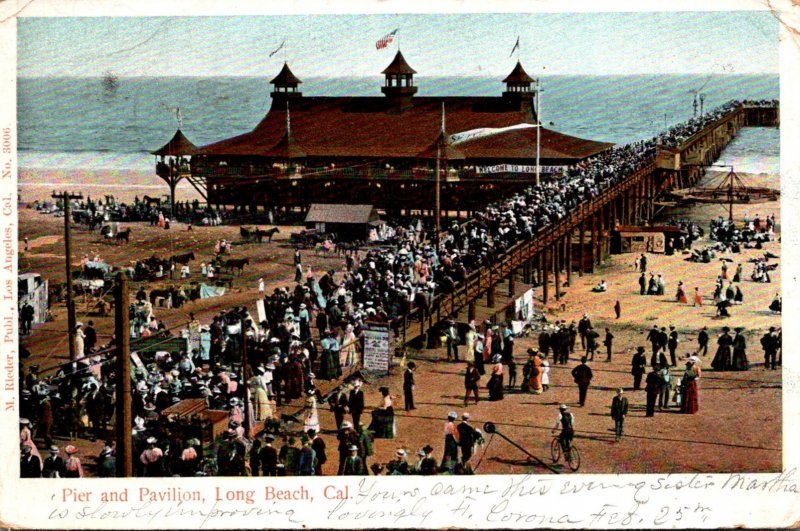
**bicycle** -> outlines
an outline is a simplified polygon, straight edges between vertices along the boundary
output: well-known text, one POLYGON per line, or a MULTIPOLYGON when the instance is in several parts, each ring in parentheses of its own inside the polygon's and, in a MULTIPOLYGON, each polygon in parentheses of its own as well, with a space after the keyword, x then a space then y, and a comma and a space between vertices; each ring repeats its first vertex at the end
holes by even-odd
MULTIPOLYGON (((573 444, 570 444, 569 452, 566 456, 565 462, 571 471, 575 472, 579 469, 581 461, 580 454, 577 447, 573 444)), ((563 452, 561 441, 559 436, 556 436, 551 443, 551 456, 554 463, 558 463, 561 458, 563 452)))

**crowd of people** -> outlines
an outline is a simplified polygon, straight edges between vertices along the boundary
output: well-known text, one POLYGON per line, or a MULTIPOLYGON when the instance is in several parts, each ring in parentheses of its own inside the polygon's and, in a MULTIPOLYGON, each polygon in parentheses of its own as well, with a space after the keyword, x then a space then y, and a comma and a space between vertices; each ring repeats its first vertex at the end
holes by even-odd
MULTIPOLYGON (((454 224, 440 237, 438 248, 417 225, 393 227, 395 246, 346 257, 344 271, 328 270, 319 277, 303 263, 301 251, 295 252, 296 284, 263 294, 264 319, 254 319, 245 306, 220 312, 207 327, 210 340, 206 350, 197 339, 202 325, 192 317, 186 327, 189 338, 187 349, 144 356, 135 374, 133 407, 136 475, 147 476, 210 474, 239 475, 261 471, 266 475, 321 474, 325 463, 325 442, 320 435, 317 407, 325 401, 332 407, 337 425, 338 473, 366 473, 373 438, 394 436, 392 399, 387 389, 376 409, 381 411, 370 430, 361 419, 364 407, 359 378, 350 378, 325 397, 317 390, 316 380, 340 380, 358 361, 362 333, 366 320, 398 325, 414 309, 424 318, 432 309, 437 294, 452 292, 472 271, 497 261, 507 249, 566 217, 570 211, 654 160, 657 144, 675 145, 732 108, 731 104, 671 129, 659 137, 613 148, 571 167, 564 177, 537 185, 480 211, 467 224, 454 224), (209 408, 229 411, 229 428, 212 452, 196 437, 184 438, 164 410, 190 397, 205 400, 209 408), (278 408, 291 405, 301 408, 302 419, 278 414, 278 408), (288 435, 287 422, 297 429, 301 423, 300 444, 288 435), (249 435, 257 423, 264 423, 263 436, 252 440, 249 435), (275 459, 273 442, 281 437, 285 440, 275 459), (247 351, 249 362, 242 368, 242 352, 247 351), (350 412, 353 422, 343 419, 350 412)), ((94 360, 70 363, 46 382, 33 371, 25 376, 22 394, 33 397, 26 415, 47 447, 51 445, 53 432, 77 437, 86 429, 91 437, 104 439, 115 402, 115 375, 103 353, 114 346, 113 337, 106 346, 87 348, 94 360)), ((503 390, 515 387, 514 334, 506 324, 484 323, 480 334, 472 322, 467 337, 466 403, 471 391, 478 402, 477 384, 487 371, 489 400, 503 400, 503 390)), ((585 315, 579 324, 558 321, 539 336, 539 350, 531 352, 523 370, 523 389, 537 394, 547 390, 549 369, 548 354, 552 349, 554 364, 565 364, 578 338, 592 360, 599 336, 585 315)), ((466 469, 453 452, 453 441, 446 441, 443 466, 431 464, 431 446, 424 447, 417 466, 406 463, 407 450, 398 450, 397 463, 380 470, 443 471, 462 474, 466 469)), ((131 206, 87 202, 86 209, 116 208, 158 223, 159 209, 138 200, 131 206)), ((458 360, 458 339, 451 337, 448 353, 458 360)), ((445 429, 455 439, 455 427, 445 429)), ((153 320, 148 311, 146 329, 153 320)))

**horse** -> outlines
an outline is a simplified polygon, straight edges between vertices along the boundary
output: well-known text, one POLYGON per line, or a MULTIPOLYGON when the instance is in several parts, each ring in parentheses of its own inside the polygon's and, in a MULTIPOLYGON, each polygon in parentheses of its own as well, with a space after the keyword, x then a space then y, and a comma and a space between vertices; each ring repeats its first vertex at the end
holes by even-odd
POLYGON ((281 233, 278 227, 274 227, 263 231, 257 228, 255 230, 255 237, 259 243, 262 243, 263 238, 266 237, 271 244, 273 236, 277 233, 281 233))
POLYGON ((225 261, 222 267, 229 269, 232 273, 233 269, 238 269, 240 276, 243 272, 244 266, 249 264, 249 260, 247 257, 242 259, 229 259, 225 261))
POLYGON ((192 250, 190 252, 178 255, 172 256, 169 260, 171 263, 175 263, 183 265, 187 265, 190 261, 195 260, 195 256, 192 250))
POLYGON ((250 241, 253 237, 253 231, 243 226, 241 227, 240 228, 240 234, 243 240, 250 241))
POLYGON ((149 295, 150 303, 155 307, 157 298, 162 298, 166 300, 171 298, 174 292, 176 291, 174 287, 171 287, 167 289, 154 289, 150 291, 149 295))
POLYGON ((118 232, 114 237, 116 242, 119 242, 123 240, 127 243, 129 243, 130 239, 131 230, 132 229, 128 228, 123 231, 118 231, 118 232))
POLYGON ((148 205, 154 204, 160 207, 161 203, 161 198, 144 195, 142 199, 142 202, 148 205))

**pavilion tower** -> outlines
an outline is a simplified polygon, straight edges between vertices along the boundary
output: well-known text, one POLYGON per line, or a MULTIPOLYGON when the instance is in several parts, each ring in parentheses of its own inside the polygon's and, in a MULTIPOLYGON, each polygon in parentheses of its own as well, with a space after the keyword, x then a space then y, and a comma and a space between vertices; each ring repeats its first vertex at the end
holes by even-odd
POLYGON ((400 51, 398 50, 392 62, 382 72, 385 76, 385 83, 381 90, 387 97, 390 103, 389 108, 389 112, 394 112, 399 113, 411 106, 411 100, 417 89, 413 82, 413 75, 417 72, 410 67, 400 51))
POLYGON ((271 93, 273 104, 277 109, 285 109, 288 102, 302 97, 302 92, 298 91, 298 85, 303 82, 294 75, 288 66, 288 63, 285 62, 281 70, 277 76, 269 82, 274 85, 274 89, 271 93))
POLYGON ((532 84, 536 84, 536 80, 527 74, 519 61, 511 72, 503 81, 506 85, 506 90, 502 94, 503 98, 511 108, 530 111, 535 122, 537 119, 537 110, 535 107, 535 100, 536 92, 535 85, 532 89, 532 84))

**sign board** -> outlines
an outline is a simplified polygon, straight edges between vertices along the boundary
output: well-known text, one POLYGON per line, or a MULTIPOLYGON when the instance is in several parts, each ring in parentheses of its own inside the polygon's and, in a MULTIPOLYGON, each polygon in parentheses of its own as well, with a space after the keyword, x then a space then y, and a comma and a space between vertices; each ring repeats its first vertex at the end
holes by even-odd
POLYGON ((532 318, 534 314, 534 290, 531 288, 525 292, 522 296, 515 300, 515 320, 525 322, 532 318))
POLYGON ((364 341, 363 364, 364 370, 377 375, 387 375, 389 370, 392 354, 392 340, 390 328, 387 323, 382 323, 366 322, 364 330, 364 341))

